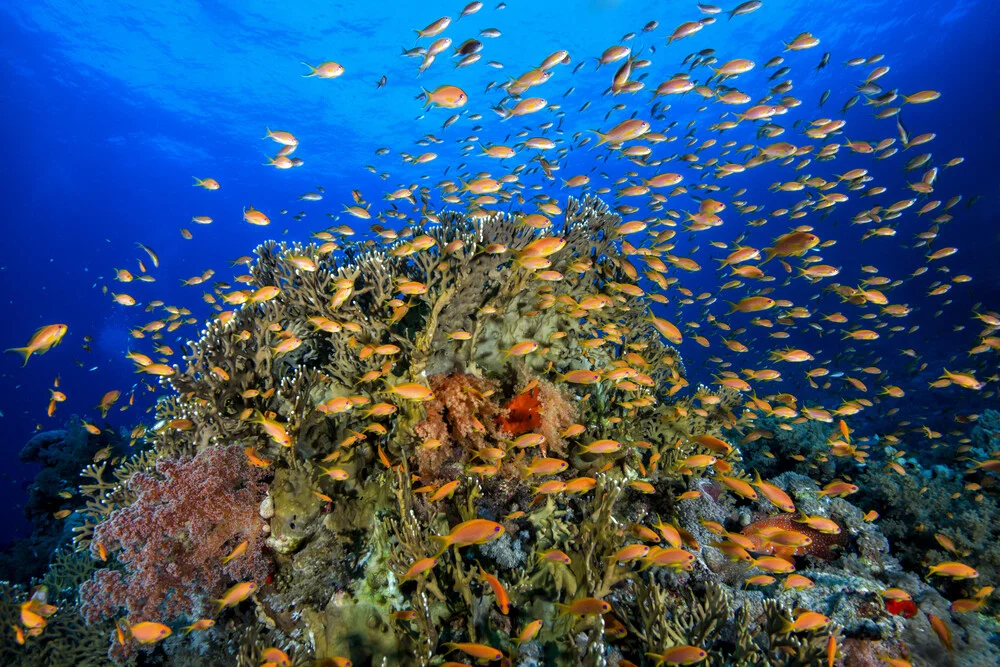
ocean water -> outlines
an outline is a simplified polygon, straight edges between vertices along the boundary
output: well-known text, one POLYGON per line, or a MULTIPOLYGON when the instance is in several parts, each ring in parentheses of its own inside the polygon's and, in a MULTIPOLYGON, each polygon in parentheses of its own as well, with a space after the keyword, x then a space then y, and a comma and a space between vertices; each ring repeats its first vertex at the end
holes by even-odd
MULTIPOLYGON (((937 464, 942 442, 957 448, 965 420, 997 408, 998 348, 969 353, 988 333, 976 315, 1000 310, 997 158, 1000 118, 995 78, 1000 7, 984 0, 836 2, 769 0, 747 15, 704 13, 695 2, 593 1, 485 4, 478 12, 458 19, 462 3, 176 2, 154 8, 141 3, 41 1, 0 5, 0 111, 8 158, 3 160, 4 242, 0 247, 3 347, 23 347, 37 328, 60 321, 70 327, 61 344, 22 365, 16 353, 0 357, 1 498, 9 510, 0 543, 11 544, 33 530, 21 511, 39 467, 18 462, 18 452, 35 432, 63 428, 71 414, 123 433, 156 420, 150 410, 165 389, 150 393, 126 353, 168 344, 172 365, 213 312, 202 296, 244 271, 229 264, 267 240, 308 242, 313 232, 347 223, 360 239, 377 237, 345 210, 359 190, 375 216, 396 206, 411 219, 429 210, 471 211, 471 194, 458 204, 442 200, 441 181, 510 174, 522 164, 523 200, 484 205, 489 210, 534 212, 538 193, 560 201, 605 187, 604 202, 639 208, 624 220, 678 217, 672 254, 697 260, 701 270, 666 272, 679 280, 652 312, 679 325, 690 388, 714 384, 724 370, 779 368, 781 382, 752 382, 755 395, 792 394, 803 405, 832 409, 863 397, 874 403, 845 418, 856 436, 904 435, 910 455, 937 464), (763 266, 776 280, 724 288, 732 273, 716 269, 737 242, 763 250, 798 224, 809 225, 830 246, 811 250, 840 274, 814 283, 785 272, 777 258, 763 266), (691 92, 650 98, 657 85, 682 72, 700 85, 719 86, 710 69, 684 58, 711 48, 719 64, 741 57, 755 62, 753 70, 721 83, 747 93, 754 101, 733 107, 691 92), (597 135, 634 116, 672 140, 650 145, 658 166, 638 166, 605 145, 595 148, 597 135), (505 121, 492 108, 517 104, 499 88, 564 48, 570 61, 551 68, 552 78, 522 95, 543 97, 549 108, 505 121), (904 318, 860 319, 862 310, 831 292, 832 283, 855 287, 875 275, 901 281, 886 289, 890 302, 913 308, 904 318), (930 89, 941 97, 927 104, 902 104, 899 115, 878 120, 868 97, 841 111, 867 75, 880 65, 891 69, 876 83, 903 96, 930 89), (808 197, 806 192, 774 192, 769 185, 820 175, 850 197, 823 212, 810 205, 800 221, 772 213, 808 197), (770 297, 810 309, 811 315, 771 327, 753 326, 754 316, 777 318, 777 312, 730 315, 727 304, 771 288, 770 297), (158 316, 143 311, 153 299, 188 309, 199 320, 155 341, 130 334, 158 316), (816 147, 814 152, 722 177, 704 161, 742 163, 777 140, 816 147), (650 63, 629 77, 645 84, 639 92, 611 94, 612 77, 624 60, 596 67, 598 57, 616 43, 650 63), (686 188, 655 209, 649 196, 615 197, 620 188, 661 172, 679 172, 686 188), (446 15, 452 45, 425 71, 400 51, 433 42, 413 32, 446 15), (775 104, 785 94, 802 103, 769 120, 785 133, 763 138, 765 121, 743 121, 731 131, 710 128, 754 104, 775 104), (880 224, 852 221, 862 211, 909 198, 916 202, 888 224, 896 235, 861 239, 880 224), (265 138, 267 128, 294 133, 303 165, 285 170, 266 165, 279 145, 265 138), (684 216, 708 196, 726 204, 720 227, 686 233, 684 216), (557 149, 541 152, 525 148, 503 162, 480 156, 480 145, 514 145, 534 135, 558 140, 557 149), (426 108, 420 94, 444 85, 459 86, 470 99, 461 109, 426 108), (482 60, 458 69, 453 48, 469 37, 482 40, 482 60), (982 388, 930 387, 946 370, 973 373, 982 388), (892 138, 898 153, 883 160, 845 145, 892 138), (787 347, 806 349, 816 361, 799 365, 768 361, 769 352, 787 347), (425 207, 384 200, 387 192, 427 187, 425 207), (846 126, 826 138, 803 135, 816 119, 845 119, 846 126), (328 80, 303 76, 324 60, 343 64, 344 75, 328 80), (885 323, 876 341, 854 341, 842 334, 872 322, 885 323), (676 25, 713 17, 698 33, 666 44, 676 25), (784 51, 784 45, 806 30, 821 41, 811 49, 784 51), (848 190, 836 175, 866 169, 866 188, 848 190), (102 421, 94 406, 112 389, 123 396, 102 421), (939 167, 931 194, 908 190, 933 166, 939 167), (141 275, 140 261, 156 282, 116 282, 116 269, 141 275), (250 205, 271 217, 265 227, 244 223, 243 210, 250 205), (903 149, 897 118, 910 137, 935 133, 928 143, 903 149), (972 278, 941 295, 928 295, 934 286, 964 273, 972 278), (55 379, 67 399, 45 415, 55 379), (841 144, 834 160, 815 160, 821 145, 841 144), (218 192, 192 187, 193 177, 218 179, 218 192), (960 195, 948 221, 933 223, 950 198, 960 195), (928 261, 927 254, 947 246, 959 249, 952 257, 928 261), (130 293, 139 303, 131 307, 115 304, 111 293, 130 293), (751 349, 740 356, 723 345, 736 337, 751 349), (905 399, 878 396, 889 384, 904 389, 905 399), (930 152, 928 164, 906 171, 907 160, 930 152), (216 273, 202 285, 181 284, 209 269, 216 273), (767 95, 770 87, 787 79, 794 83, 786 93, 767 95), (821 317, 840 311, 851 323, 837 326, 821 317), (587 188, 564 186, 575 175, 590 176, 587 188), (804 370, 822 366, 830 373, 810 381, 804 370), (437 157, 423 165, 404 159, 428 152, 437 157), (934 199, 943 205, 920 216, 917 210, 934 199), (545 178, 537 154, 557 170, 545 178), (322 201, 299 199, 322 186, 322 201), (886 194, 862 197, 874 185, 885 186, 886 194), (928 245, 916 235, 933 229, 937 235, 928 245), (781 66, 763 67, 774 55, 786 58, 781 66), (864 381, 865 392, 849 385, 846 376, 864 381), (211 216, 208 226, 192 222, 192 216, 211 216), (140 243, 159 256, 156 269, 140 243), (944 438, 920 437, 924 427, 944 438), (878 55, 871 64, 844 64, 878 55), (740 212, 740 201, 760 209, 740 212)), ((960 471, 969 464, 950 457, 943 464, 960 471)), ((403 228, 399 219, 382 219, 383 226, 403 228)))

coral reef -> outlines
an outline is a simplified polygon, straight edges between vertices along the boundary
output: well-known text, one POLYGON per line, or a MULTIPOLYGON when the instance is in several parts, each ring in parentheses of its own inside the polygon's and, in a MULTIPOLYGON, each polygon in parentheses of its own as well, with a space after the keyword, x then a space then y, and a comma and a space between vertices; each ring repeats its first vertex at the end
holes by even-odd
MULTIPOLYGON (((125 611, 129 624, 149 619, 173 626, 211 616, 216 625, 185 637, 174 635, 143 656, 146 661, 215 659, 219 646, 230 646, 238 664, 255 664, 268 644, 302 661, 426 665, 499 653, 517 664, 604 665, 623 658, 638 664, 686 645, 704 653, 705 664, 803 667, 824 662, 836 647, 847 661, 883 649, 893 653, 914 624, 886 609, 882 591, 903 584, 919 598, 921 611, 948 605, 936 590, 904 572, 877 526, 857 507, 811 479, 856 474, 869 448, 843 442, 829 423, 779 421, 734 388, 689 387, 672 326, 638 284, 643 255, 622 239, 621 219, 596 198, 568 202, 562 225, 539 232, 517 216, 435 216, 437 223, 388 235, 385 244, 347 241, 337 254, 317 245, 261 245, 245 288, 220 295, 240 308, 220 311, 166 381, 174 392, 159 403, 146 454, 116 464, 85 469, 86 521, 77 543, 109 561, 80 588, 84 614, 96 623, 125 611), (206 603, 239 581, 258 584, 245 596, 211 611, 206 603), (222 562, 238 546, 242 556, 222 562)), ((956 655, 993 655, 972 635, 955 640, 956 655)), ((125 661, 136 652, 131 641, 112 656, 125 661)))
POLYGON ((80 612, 80 599, 77 588, 93 574, 95 565, 88 555, 80 552, 61 551, 55 553, 46 573, 29 586, 0 582, 0 622, 4 631, 0 634, 0 664, 28 667, 48 667, 52 665, 77 665, 81 667, 95 667, 107 664, 108 638, 114 626, 113 622, 86 623, 80 612), (19 606, 30 598, 33 591, 45 590, 48 602, 58 609, 48 619, 44 631, 37 637, 27 636, 22 646, 15 641, 14 629, 21 622, 19 606))

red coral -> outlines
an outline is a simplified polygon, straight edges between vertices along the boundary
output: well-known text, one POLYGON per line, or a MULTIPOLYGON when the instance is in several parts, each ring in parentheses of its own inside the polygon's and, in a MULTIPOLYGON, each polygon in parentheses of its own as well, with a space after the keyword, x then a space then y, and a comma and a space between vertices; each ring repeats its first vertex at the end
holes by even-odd
POLYGON ((844 545, 844 533, 836 534, 823 533, 811 528, 805 524, 793 520, 793 516, 788 514, 761 517, 748 525, 740 532, 754 542, 759 553, 775 553, 775 548, 771 545, 765 545, 764 540, 758 532, 766 528, 776 528, 782 530, 795 531, 808 537, 812 540, 811 544, 795 549, 786 555, 809 555, 826 560, 831 560, 836 557, 835 549, 844 545))
POLYGON ((138 499, 131 505, 117 510, 95 529, 92 550, 96 556, 98 542, 115 555, 123 570, 102 569, 81 586, 82 612, 89 621, 112 617, 125 608, 130 622, 153 621, 169 623, 185 615, 189 618, 202 617, 210 598, 219 598, 228 586, 237 581, 263 582, 270 570, 270 560, 264 552, 263 521, 259 515, 259 505, 266 492, 265 471, 249 465, 241 446, 209 447, 196 456, 158 460, 154 473, 135 473, 128 483, 138 499), (249 542, 244 554, 223 566, 221 560, 243 541, 249 542))
POLYGON ((542 425, 541 404, 538 398, 540 391, 537 385, 530 390, 518 394, 507 403, 502 414, 496 418, 497 424, 510 435, 517 436, 534 431, 542 425))
POLYGON ((545 380, 536 379, 530 381, 535 385, 528 391, 522 390, 510 401, 499 419, 503 430, 513 436, 531 432, 537 432, 545 436, 545 441, 540 448, 544 455, 552 454, 566 455, 565 442, 560 434, 577 419, 577 412, 564 392, 557 386, 545 380))
MULTIPOLYGON (((435 439, 442 441, 442 446, 435 449, 419 448, 416 455, 418 472, 424 485, 454 479, 459 466, 469 463, 475 453, 488 447, 500 447, 503 440, 530 432, 538 432, 546 437, 540 448, 543 454, 550 452, 565 454, 565 444, 559 434, 574 421, 576 413, 569 401, 559 388, 544 380, 531 380, 534 384, 527 391, 521 390, 502 409, 498 402, 498 383, 469 374, 451 373, 431 376, 428 381, 435 398, 424 403, 426 418, 414 426, 414 431, 422 440, 435 439)), ((511 461, 501 471, 502 476, 517 474, 511 461)))
POLYGON ((917 615, 918 610, 917 605, 911 600, 888 600, 885 604, 887 611, 894 615, 900 615, 908 619, 912 618, 917 615))

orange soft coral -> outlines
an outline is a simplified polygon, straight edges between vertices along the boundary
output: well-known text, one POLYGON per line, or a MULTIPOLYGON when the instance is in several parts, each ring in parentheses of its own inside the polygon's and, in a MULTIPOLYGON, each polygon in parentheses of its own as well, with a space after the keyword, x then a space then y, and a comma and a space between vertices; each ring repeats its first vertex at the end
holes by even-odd
POLYGON ((467 462, 472 453, 498 440, 499 432, 493 421, 501 410, 492 397, 497 389, 496 383, 470 374, 451 373, 431 376, 428 381, 435 398, 425 403, 426 418, 414 427, 415 432, 422 440, 435 439, 442 441, 442 445, 436 449, 420 448, 417 454, 417 468, 422 480, 427 483, 449 479, 448 464, 467 462))
POLYGON ((566 454, 565 443, 560 434, 576 420, 576 411, 560 388, 546 380, 533 379, 510 400, 496 419, 497 426, 509 436, 514 437, 527 433, 536 432, 545 436, 545 440, 539 449, 546 455, 550 452, 562 455, 566 454))

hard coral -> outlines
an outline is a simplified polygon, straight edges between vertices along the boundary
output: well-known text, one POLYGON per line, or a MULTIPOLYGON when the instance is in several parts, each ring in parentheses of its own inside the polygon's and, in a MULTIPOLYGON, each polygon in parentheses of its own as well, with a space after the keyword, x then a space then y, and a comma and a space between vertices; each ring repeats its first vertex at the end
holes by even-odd
POLYGON ((843 534, 827 534, 813 529, 803 523, 796 522, 791 515, 783 514, 759 518, 748 525, 743 529, 742 534, 748 537, 762 553, 770 553, 775 550, 771 545, 765 544, 761 532, 765 529, 772 528, 785 531, 793 531, 803 534, 811 539, 811 543, 794 550, 790 555, 802 556, 809 555, 825 560, 831 560, 837 557, 836 549, 843 546, 845 541, 843 534))
POLYGON ((236 581, 264 581, 271 564, 264 551, 263 523, 257 511, 267 487, 262 481, 266 472, 250 466, 240 446, 206 448, 195 457, 158 460, 154 473, 135 473, 128 485, 138 495, 133 505, 114 511, 108 520, 96 527, 91 549, 96 558, 99 543, 124 566, 122 570, 101 569, 80 588, 84 615, 90 622, 127 610, 129 622, 151 620, 170 622, 185 614, 195 618, 205 611, 205 604, 210 597, 219 597, 226 587, 236 581), (223 566, 222 559, 245 540, 246 552, 223 566))

